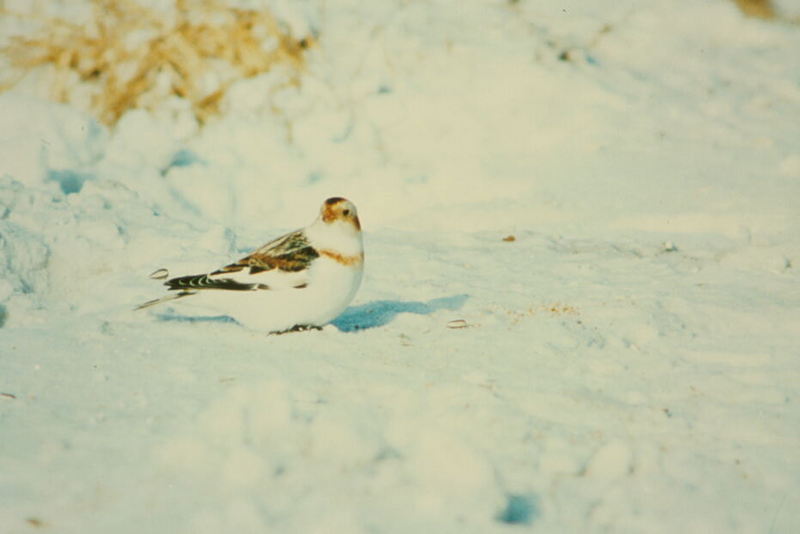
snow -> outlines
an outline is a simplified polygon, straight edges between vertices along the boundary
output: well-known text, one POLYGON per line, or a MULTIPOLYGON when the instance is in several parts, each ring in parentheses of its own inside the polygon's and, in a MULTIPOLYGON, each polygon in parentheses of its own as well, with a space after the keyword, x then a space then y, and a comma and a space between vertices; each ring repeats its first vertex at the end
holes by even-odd
POLYGON ((132 111, 111 131, 76 109, 42 100, 25 85, 0 99, 0 532, 206 532, 800 532, 800 274, 800 34, 795 24, 745 19, 731 2, 469 2, 276 2, 276 11, 293 28, 309 28, 320 38, 299 88, 283 87, 277 72, 233 86, 222 117, 199 130, 177 103, 155 112, 132 111), (269 337, 218 317, 189 320, 169 312, 132 312, 132 308, 162 291, 146 274, 162 266, 175 273, 215 268, 278 235, 311 222, 322 199, 336 195, 355 201, 365 228, 366 281, 349 309, 323 331, 269 337))

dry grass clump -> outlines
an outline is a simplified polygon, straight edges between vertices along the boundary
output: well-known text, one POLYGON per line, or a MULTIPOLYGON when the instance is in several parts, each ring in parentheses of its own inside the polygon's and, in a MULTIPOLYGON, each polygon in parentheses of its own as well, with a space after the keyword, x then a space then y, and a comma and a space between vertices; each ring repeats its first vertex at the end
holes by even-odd
POLYGON ((770 0, 734 0, 742 12, 749 16, 766 19, 774 18, 776 15, 770 0))
POLYGON ((93 9, 91 21, 83 25, 60 18, 0 12, 2 16, 28 17, 38 24, 39 29, 30 34, 13 37, 1 51, 14 71, 14 79, 3 80, 0 90, 5 90, 19 82, 26 74, 39 67, 50 66, 50 87, 52 96, 56 101, 81 104, 79 95, 88 93, 88 105, 102 122, 112 126, 128 110, 134 108, 154 108, 166 99, 177 96, 188 101, 195 117, 201 124, 220 111, 220 103, 230 85, 237 80, 262 74, 278 66, 287 67, 286 83, 297 85, 304 62, 304 52, 312 44, 309 38, 296 39, 289 34, 269 11, 231 8, 218 0, 175 0, 174 18, 168 20, 164 13, 146 9, 132 0, 89 0, 93 9))
POLYGON ((797 14, 796 7, 791 9, 781 3, 776 3, 771 0, 733 0, 742 12, 746 15, 751 17, 782 22, 792 24, 800 24, 800 18, 797 14))

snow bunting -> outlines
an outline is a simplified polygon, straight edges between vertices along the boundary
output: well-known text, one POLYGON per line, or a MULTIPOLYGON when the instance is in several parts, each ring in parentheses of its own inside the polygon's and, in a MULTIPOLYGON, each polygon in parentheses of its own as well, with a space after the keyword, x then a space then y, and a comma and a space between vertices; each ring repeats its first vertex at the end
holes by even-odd
MULTIPOLYGON (((142 309, 161 303, 180 299, 181 303, 190 304, 218 314, 228 315, 247 327, 273 333, 324 326, 337 317, 353 299, 362 279, 364 254, 360 223, 355 206, 345 198, 333 197, 323 202, 318 218, 308 227, 292 232, 267 243, 242 259, 209 273, 175 277, 164 282, 170 293, 164 297, 147 302, 135 308, 142 309)), ((159 269, 150 276, 160 280, 168 277, 167 269, 159 269)))

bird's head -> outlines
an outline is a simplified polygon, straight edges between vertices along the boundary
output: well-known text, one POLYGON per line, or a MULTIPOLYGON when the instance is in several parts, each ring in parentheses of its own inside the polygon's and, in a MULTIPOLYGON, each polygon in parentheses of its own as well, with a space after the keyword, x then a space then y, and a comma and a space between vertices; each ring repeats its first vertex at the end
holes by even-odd
POLYGON ((328 198, 321 206, 320 215, 322 221, 328 225, 341 224, 346 226, 350 226, 359 232, 361 228, 360 223, 355 205, 347 199, 339 197, 328 198))

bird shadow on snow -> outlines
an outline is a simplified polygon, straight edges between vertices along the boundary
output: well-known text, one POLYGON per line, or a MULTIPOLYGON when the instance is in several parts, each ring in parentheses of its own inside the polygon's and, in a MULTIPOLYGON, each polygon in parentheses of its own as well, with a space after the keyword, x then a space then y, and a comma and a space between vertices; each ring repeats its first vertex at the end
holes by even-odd
POLYGON ((448 310, 453 311, 461 308, 470 296, 463 294, 449 297, 444 297, 430 300, 426 302, 412 301, 379 300, 346 309, 343 313, 331 323, 341 331, 351 332, 384 326, 389 323, 400 313, 410 313, 422 315, 428 315, 440 310, 448 310))
MULTIPOLYGON (((440 310, 454 311, 461 308, 470 296, 463 294, 454 296, 432 299, 426 302, 410 301, 378 300, 361 305, 347 308, 341 315, 331 322, 336 328, 343 332, 352 332, 379 327, 388 324, 400 313, 411 313, 421 315, 428 315, 440 310)), ((168 312, 157 315, 158 320, 169 322, 211 323, 231 323, 238 324, 234 319, 228 316, 189 316, 175 313, 171 308, 168 312)))
POLYGON ((207 323, 224 323, 239 324, 236 320, 231 317, 225 315, 209 316, 197 316, 177 314, 171 308, 168 312, 160 313, 155 315, 157 320, 167 322, 207 323))

